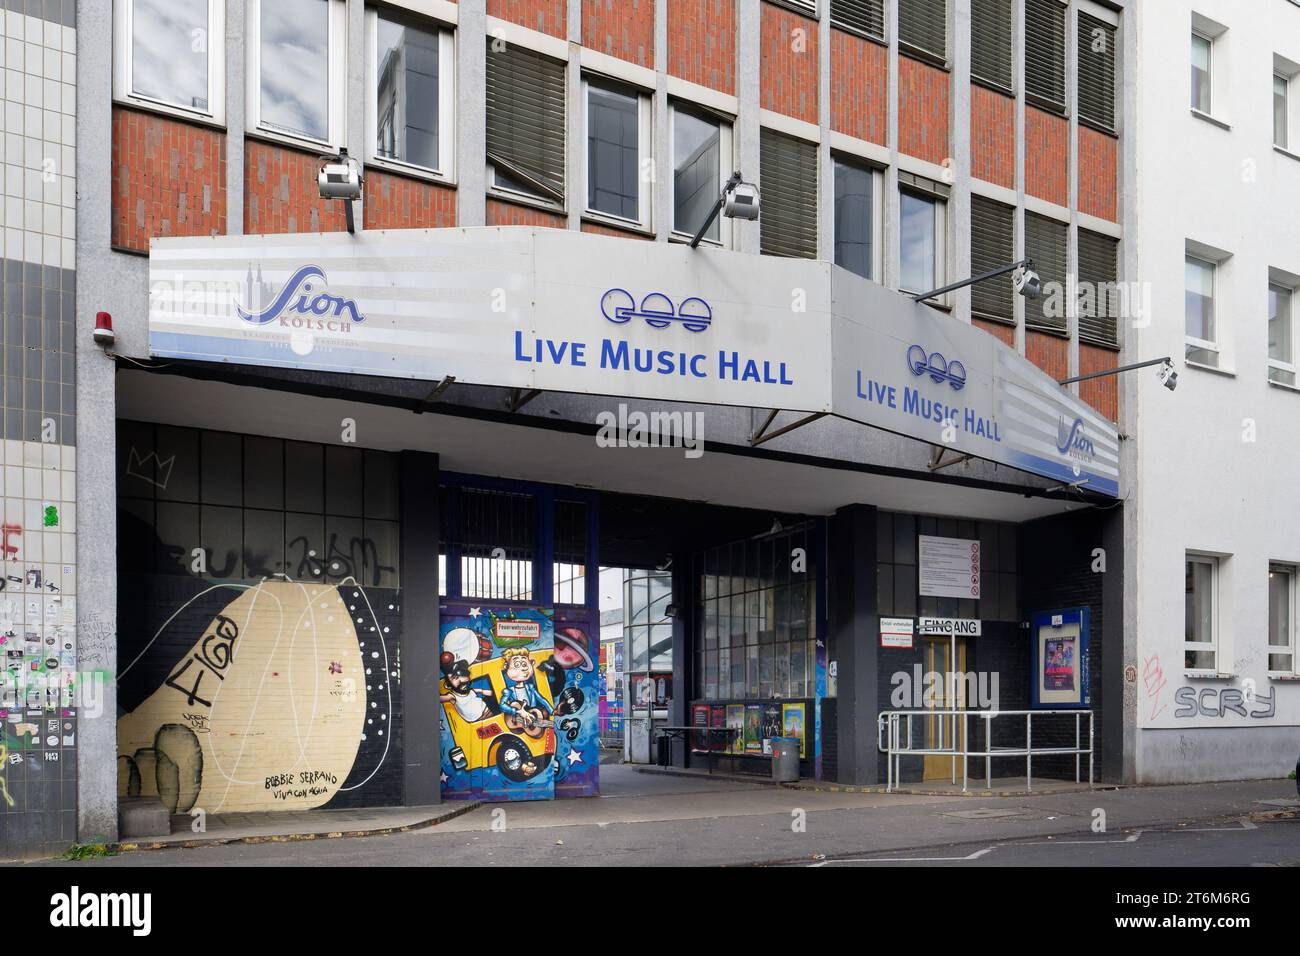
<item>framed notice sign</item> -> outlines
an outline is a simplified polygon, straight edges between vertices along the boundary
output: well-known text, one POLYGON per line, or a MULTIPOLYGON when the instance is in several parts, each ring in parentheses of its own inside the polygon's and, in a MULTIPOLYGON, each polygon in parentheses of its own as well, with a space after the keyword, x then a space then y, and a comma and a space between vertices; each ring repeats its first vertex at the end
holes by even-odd
POLYGON ((923 596, 975 599, 980 598, 980 542, 976 540, 919 535, 919 594, 923 596))
POLYGON ((881 617, 880 622, 880 646, 888 648, 913 648, 913 620, 909 618, 899 618, 881 617))
POLYGON ((1088 608, 1077 608, 1034 615, 1031 622, 1032 642, 1031 646, 1033 682, 1032 701, 1034 707, 1052 709, 1085 708, 1090 706, 1090 671, 1089 648, 1090 612, 1088 608))

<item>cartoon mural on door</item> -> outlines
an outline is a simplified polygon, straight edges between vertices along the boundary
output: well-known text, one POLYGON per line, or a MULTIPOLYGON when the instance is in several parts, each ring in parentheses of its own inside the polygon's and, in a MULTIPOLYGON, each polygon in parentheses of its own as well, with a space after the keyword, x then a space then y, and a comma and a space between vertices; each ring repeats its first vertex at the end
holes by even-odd
POLYGON ((585 614, 557 619, 553 609, 461 607, 444 607, 440 631, 441 785, 444 798, 501 801, 592 795, 597 792, 598 761, 596 676, 587 635, 592 630, 585 614))

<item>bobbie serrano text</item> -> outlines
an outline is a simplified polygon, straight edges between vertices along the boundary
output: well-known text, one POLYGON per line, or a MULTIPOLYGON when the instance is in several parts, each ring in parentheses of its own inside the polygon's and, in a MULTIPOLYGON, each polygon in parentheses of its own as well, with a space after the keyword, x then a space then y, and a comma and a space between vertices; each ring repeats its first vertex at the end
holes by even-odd
POLYGON ((514 359, 520 362, 572 367, 596 367, 612 370, 733 381, 789 386, 795 384, 784 361, 750 358, 733 350, 719 350, 715 355, 630 347, 627 342, 602 339, 597 349, 588 350, 588 343, 530 337, 517 330, 514 335, 514 359))

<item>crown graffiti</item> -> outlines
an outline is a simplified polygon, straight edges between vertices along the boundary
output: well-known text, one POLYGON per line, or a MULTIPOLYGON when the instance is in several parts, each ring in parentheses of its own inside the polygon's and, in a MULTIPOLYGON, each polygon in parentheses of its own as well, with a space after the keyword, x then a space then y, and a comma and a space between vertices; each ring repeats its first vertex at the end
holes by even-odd
POLYGON ((139 478, 161 489, 166 490, 176 458, 174 454, 166 459, 160 458, 155 451, 142 456, 134 447, 129 450, 126 472, 128 475, 139 478), (154 463, 151 470, 150 462, 154 463))

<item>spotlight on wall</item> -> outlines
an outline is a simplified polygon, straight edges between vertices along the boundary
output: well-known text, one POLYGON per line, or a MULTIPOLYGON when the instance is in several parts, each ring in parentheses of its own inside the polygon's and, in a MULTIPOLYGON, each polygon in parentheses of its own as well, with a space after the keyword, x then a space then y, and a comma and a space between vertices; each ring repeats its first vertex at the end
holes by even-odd
POLYGON ((348 233, 355 233, 355 228, 351 203, 361 198, 362 194, 363 178, 358 164, 347 152, 346 148, 341 148, 336 156, 321 156, 318 171, 318 186, 320 197, 326 200, 343 200, 345 205, 348 233))
POLYGON ((105 311, 99 311, 96 315, 93 339, 96 344, 104 348, 111 348, 115 343, 115 332, 113 328, 111 314, 105 311))
POLYGON ((1159 380, 1163 386, 1172 391, 1176 389, 1178 376, 1171 361, 1167 360, 1160 367, 1158 373, 1159 380))
POLYGON ((1026 264, 1016 269, 1013 275, 1013 284, 1016 292, 1028 299, 1032 300, 1040 297, 1042 290, 1041 278, 1031 264, 1026 264))

